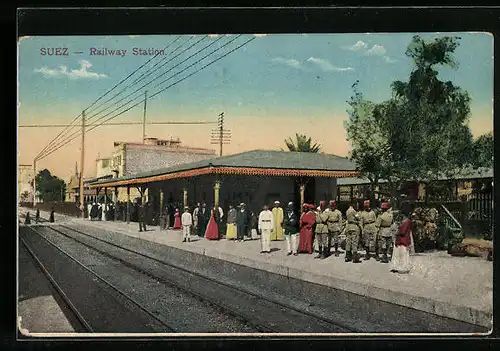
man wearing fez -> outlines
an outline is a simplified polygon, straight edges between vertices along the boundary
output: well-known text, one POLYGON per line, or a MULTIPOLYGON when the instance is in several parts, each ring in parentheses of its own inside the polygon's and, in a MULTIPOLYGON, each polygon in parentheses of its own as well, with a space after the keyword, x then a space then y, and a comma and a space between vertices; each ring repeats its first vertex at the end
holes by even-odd
POLYGON ((280 202, 275 200, 274 204, 274 208, 272 210, 274 227, 272 228, 271 235, 271 240, 274 241, 281 240, 279 241, 284 240, 283 233, 283 221, 284 217, 283 210, 280 206, 280 202))
POLYGON ((319 211, 316 216, 316 227, 315 231, 318 242, 318 250, 319 254, 314 258, 318 258, 322 259, 326 258, 326 250, 328 234, 328 227, 327 223, 328 217, 328 212, 326 212, 326 201, 320 201, 319 211))
POLYGON ((358 245, 360 237, 359 217, 358 213, 354 208, 354 201, 352 201, 349 207, 346 212, 347 224, 345 229, 346 237, 346 251, 345 262, 353 261, 353 263, 360 263, 358 251, 358 245))
POLYGON ((244 236, 249 234, 248 233, 248 229, 249 219, 248 211, 246 210, 246 206, 244 203, 240 203, 239 209, 237 212, 236 222, 237 226, 237 240, 240 242, 244 241, 244 236))
POLYGON ((337 257, 339 256, 339 252, 338 248, 339 244, 339 235, 341 231, 342 227, 342 215, 340 211, 336 207, 336 201, 331 199, 330 204, 330 208, 328 212, 327 218, 328 232, 328 242, 326 251, 326 255, 329 257, 332 243, 333 243, 335 250, 335 256, 337 257))
POLYGON ((209 217, 209 213, 206 206, 206 203, 203 202, 201 209, 198 212, 198 234, 201 238, 205 235, 206 227, 208 223, 209 217))
POLYGON ((293 202, 289 202, 287 208, 285 212, 284 221, 284 232, 287 245, 287 255, 293 255, 297 256, 297 242, 298 224, 298 219, 297 215, 294 210, 293 206, 293 202))
POLYGON ((388 203, 385 202, 381 204, 381 215, 378 217, 377 222, 379 229, 378 237, 379 245, 378 243, 379 252, 376 253, 380 258, 380 254, 382 254, 381 261, 384 263, 389 263, 387 254, 388 250, 392 245, 392 237, 391 226, 393 223, 393 214, 387 210, 389 209, 388 203))
POLYGON ((377 222, 377 217, 374 211, 371 210, 370 204, 370 200, 365 200, 363 204, 364 206, 364 211, 360 215, 360 225, 362 229, 362 233, 364 245, 366 252, 365 256, 365 260, 369 260, 371 256, 375 254, 375 248, 376 238, 378 230, 376 220, 377 222))
POLYGON ((271 237, 271 232, 275 225, 273 213, 269 210, 267 205, 264 205, 262 211, 259 215, 258 228, 261 233, 261 247, 262 245, 261 253, 270 253, 271 251, 270 245, 271 237))

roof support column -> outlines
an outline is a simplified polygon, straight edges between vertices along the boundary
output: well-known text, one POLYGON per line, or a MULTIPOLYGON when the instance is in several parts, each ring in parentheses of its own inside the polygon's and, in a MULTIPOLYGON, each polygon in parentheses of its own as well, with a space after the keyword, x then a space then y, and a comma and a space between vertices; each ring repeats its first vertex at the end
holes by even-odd
POLYGON ((300 209, 301 213, 303 211, 303 207, 305 200, 305 189, 308 182, 310 178, 306 177, 299 177, 295 180, 297 181, 299 185, 300 197, 300 209))
POLYGON ((188 205, 188 186, 189 182, 188 180, 184 180, 183 191, 183 208, 187 207, 188 205))
POLYGON ((107 208, 107 189, 105 186, 104 191, 104 207, 103 211, 104 215, 104 220, 107 220, 107 211, 108 213, 107 208))
POLYGON ((164 211, 163 205, 164 201, 164 190, 162 186, 160 189, 160 214, 162 215, 164 211))
POLYGON ((128 225, 130 221, 130 185, 127 185, 127 208, 126 219, 128 225))
POLYGON ((219 205, 219 199, 220 193, 221 181, 219 177, 217 177, 215 182, 214 189, 214 207, 216 207, 216 209, 219 205))

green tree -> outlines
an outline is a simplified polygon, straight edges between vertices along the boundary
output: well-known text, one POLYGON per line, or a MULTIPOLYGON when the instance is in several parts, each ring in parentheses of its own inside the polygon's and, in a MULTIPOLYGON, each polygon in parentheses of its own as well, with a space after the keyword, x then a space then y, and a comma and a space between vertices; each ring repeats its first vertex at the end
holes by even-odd
POLYGON ((493 131, 488 133, 484 134, 477 138, 474 142, 473 148, 474 156, 474 164, 478 167, 493 167, 494 150, 493 131))
POLYGON ((56 176, 52 175, 49 170, 43 168, 36 176, 36 189, 39 196, 43 201, 63 201, 62 195, 64 197, 66 185, 64 181, 56 176))
POLYGON ((295 140, 290 137, 284 141, 289 151, 296 152, 307 152, 318 153, 322 147, 318 144, 312 142, 312 138, 305 135, 296 133, 295 140))
POLYGON ((358 88, 358 81, 353 85, 354 95, 348 103, 350 107, 348 111, 349 119, 344 123, 351 147, 350 157, 357 165, 361 175, 371 180, 372 186, 377 185, 379 179, 386 179, 393 197, 399 200, 399 190, 406 181, 424 181, 433 182, 441 175, 451 177, 463 166, 479 166, 475 161, 474 142, 468 124, 470 112, 470 99, 468 93, 449 81, 444 82, 438 79, 438 72, 436 66, 445 65, 455 68, 459 65, 452 56, 459 43, 459 37, 442 37, 426 42, 418 36, 414 36, 405 54, 413 60, 414 66, 407 82, 396 81, 391 84, 392 96, 384 102, 376 103, 365 100, 358 88))

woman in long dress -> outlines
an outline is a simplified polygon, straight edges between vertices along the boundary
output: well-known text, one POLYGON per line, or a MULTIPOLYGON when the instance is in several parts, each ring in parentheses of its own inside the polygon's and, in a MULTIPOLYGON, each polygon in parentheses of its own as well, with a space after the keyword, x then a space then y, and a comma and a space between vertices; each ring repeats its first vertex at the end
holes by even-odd
POLYGON ((304 212, 301 216, 299 226, 300 224, 299 245, 299 252, 306 252, 312 255, 313 249, 313 244, 312 240, 313 230, 313 226, 316 221, 316 216, 313 210, 315 206, 307 204, 304 204, 304 212))
POLYGON ((218 226, 216 221, 215 218, 215 212, 219 210, 217 208, 213 208, 211 212, 211 214, 206 230, 205 234, 205 238, 211 240, 218 240, 219 238, 218 226))
POLYGON ((228 207, 230 208, 228 212, 227 219, 226 239, 229 240, 236 240, 237 236, 236 218, 237 214, 236 209, 231 205, 228 207))
POLYGON ((404 217, 404 219, 400 227, 396 236, 395 245, 391 261, 391 272, 398 273, 409 273, 410 269, 410 249, 412 242, 412 232, 412 222, 409 216, 409 211, 401 211, 404 217))
POLYGON ((180 213, 178 208, 175 209, 174 220, 174 225, 173 229, 175 230, 183 228, 182 227, 181 222, 180 213))

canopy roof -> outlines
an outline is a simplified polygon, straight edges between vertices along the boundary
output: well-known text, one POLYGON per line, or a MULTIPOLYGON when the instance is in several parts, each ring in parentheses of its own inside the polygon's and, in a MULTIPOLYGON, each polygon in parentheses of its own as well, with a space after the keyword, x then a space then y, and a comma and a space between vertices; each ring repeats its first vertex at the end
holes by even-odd
MULTIPOLYGON (((452 177, 447 177, 444 175, 440 175, 437 180, 443 181, 452 180, 465 180, 482 179, 493 178, 493 168, 480 168, 475 170, 473 169, 469 169, 457 170, 456 174, 452 177)), ((362 185, 366 185, 371 184, 369 180, 365 178, 345 178, 343 179, 339 179, 337 183, 339 186, 362 185)), ((379 184, 387 183, 387 180, 383 179, 379 180, 379 184)))
POLYGON ((346 158, 335 155, 319 153, 311 153, 265 150, 255 150, 237 154, 213 158, 169 167, 112 179, 98 181, 88 185, 92 188, 107 186, 122 186, 130 184, 143 184, 170 179, 190 177, 209 174, 280 176, 300 176, 337 178, 346 177, 354 177, 358 175, 355 164, 346 158))

